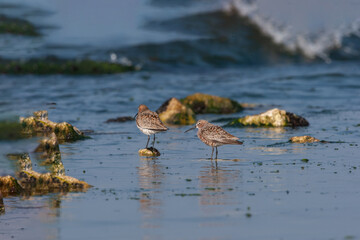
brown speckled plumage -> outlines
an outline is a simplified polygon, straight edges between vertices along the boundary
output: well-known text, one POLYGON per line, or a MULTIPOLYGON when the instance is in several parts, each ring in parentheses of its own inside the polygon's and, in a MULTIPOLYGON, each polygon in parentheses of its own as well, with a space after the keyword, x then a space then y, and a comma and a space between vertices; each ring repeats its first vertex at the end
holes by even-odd
POLYGON ((137 115, 136 116, 136 124, 139 129, 145 134, 148 135, 148 139, 146 147, 147 149, 150 136, 150 135, 154 134, 154 139, 153 146, 154 148, 155 138, 155 134, 159 132, 162 132, 168 130, 168 129, 161 121, 157 113, 149 110, 147 106, 143 104, 139 106, 137 115))
POLYGON ((236 137, 229 133, 219 126, 214 125, 210 123, 205 120, 199 120, 194 128, 198 128, 198 130, 197 135, 202 142, 212 147, 212 152, 211 159, 213 155, 214 146, 216 149, 216 159, 217 157, 217 152, 218 154, 217 147, 220 146, 229 144, 236 145, 240 145, 243 143, 238 139, 240 138, 236 137))

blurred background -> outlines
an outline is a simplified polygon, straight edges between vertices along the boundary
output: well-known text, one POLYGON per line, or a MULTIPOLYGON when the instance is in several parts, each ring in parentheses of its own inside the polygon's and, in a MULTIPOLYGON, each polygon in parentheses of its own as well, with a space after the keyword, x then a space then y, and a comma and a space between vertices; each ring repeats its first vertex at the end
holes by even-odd
POLYGON ((360 56, 359 21, 360 2, 352 0, 321 0, 315 1, 276 0, 272 1, 260 0, 210 0, 186 1, 174 0, 170 1, 156 0, 106 0, 101 2, 94 0, 85 1, 79 0, 50 1, 40 0, 0 0, 0 29, 0 59, 15 59, 23 61, 28 59, 54 56, 58 58, 89 59, 118 62, 126 65, 133 64, 148 69, 222 67, 267 64, 322 61, 328 63, 332 61, 358 61, 360 56))

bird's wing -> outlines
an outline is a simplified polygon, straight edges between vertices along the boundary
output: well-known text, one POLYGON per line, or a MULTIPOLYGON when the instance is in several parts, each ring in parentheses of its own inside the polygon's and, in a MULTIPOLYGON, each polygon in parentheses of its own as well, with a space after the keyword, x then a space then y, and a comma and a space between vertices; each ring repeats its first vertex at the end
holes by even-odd
POLYGON ((165 131, 168 129, 161 121, 157 113, 156 113, 149 110, 141 113, 140 113, 138 117, 141 117, 142 121, 138 121, 138 125, 143 128, 151 130, 164 131, 165 131))
POLYGON ((222 143, 228 143, 239 140, 239 138, 229 133, 222 128, 218 126, 214 125, 207 126, 206 131, 212 132, 210 133, 212 134, 208 134, 207 137, 209 140, 216 141, 222 143))

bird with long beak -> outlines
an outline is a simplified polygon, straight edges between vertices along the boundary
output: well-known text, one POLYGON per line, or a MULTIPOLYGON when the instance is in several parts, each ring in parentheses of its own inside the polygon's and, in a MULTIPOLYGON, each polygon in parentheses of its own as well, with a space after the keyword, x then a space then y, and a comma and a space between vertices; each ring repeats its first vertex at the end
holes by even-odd
POLYGON ((238 142, 239 138, 232 135, 219 126, 214 125, 205 120, 198 120, 195 126, 185 131, 185 133, 196 128, 198 129, 197 135, 200 140, 207 145, 212 147, 212 149, 211 160, 213 157, 214 147, 216 150, 216 158, 217 160, 218 151, 217 147, 219 146, 226 145, 240 145, 244 143, 240 141, 239 140, 238 142))
POLYGON ((138 108, 138 112, 135 116, 136 124, 137 126, 140 130, 142 132, 146 135, 148 135, 148 139, 147 141, 146 148, 148 148, 149 141, 150 139, 150 135, 154 135, 153 147, 154 149, 155 139, 155 134, 159 132, 163 132, 168 130, 168 128, 164 125, 160 119, 158 114, 157 113, 150 110, 149 110, 147 106, 143 104, 141 104, 138 108))

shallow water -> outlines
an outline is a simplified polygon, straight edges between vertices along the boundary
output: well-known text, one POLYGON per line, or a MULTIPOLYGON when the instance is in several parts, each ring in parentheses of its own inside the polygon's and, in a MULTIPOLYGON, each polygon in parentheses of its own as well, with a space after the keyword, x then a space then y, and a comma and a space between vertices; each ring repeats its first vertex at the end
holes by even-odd
MULTIPOLYGON (((350 236, 359 237, 360 210, 358 206, 360 170, 358 139, 360 135, 359 126, 360 106, 358 78, 360 71, 355 64, 320 64, 297 66, 259 67, 194 73, 139 72, 120 75, 72 77, 56 76, 39 77, 35 76, 2 76, 0 111, 2 115, 28 115, 39 109, 49 109, 49 118, 54 121, 67 121, 82 129, 93 130, 92 139, 61 145, 62 159, 68 175, 82 179, 95 186, 85 193, 54 194, 23 199, 15 197, 5 199, 7 214, 0 216, 0 239, 68 239, 236 239, 240 236, 250 239, 343 239, 350 236), (195 92, 203 92, 231 97, 240 102, 260 103, 264 106, 232 115, 239 116, 256 113, 275 107, 287 110, 306 117, 310 123, 309 127, 292 129, 288 128, 227 128, 228 131, 244 140, 244 146, 220 146, 218 163, 209 159, 211 149, 199 141, 194 132, 182 133, 189 127, 173 127, 166 133, 158 134, 156 146, 163 155, 153 159, 139 157, 137 151, 146 144, 146 136, 140 133, 134 122, 105 124, 106 119, 120 116, 135 115, 138 104, 145 103, 154 110, 170 97, 182 97, 195 92), (310 134, 322 140, 342 143, 288 144, 287 139, 292 136, 310 134), (310 159, 308 163, 302 162, 304 158, 310 159), (53 102, 57 105, 46 105, 53 102)), ((2 149, 30 151, 36 147, 36 141, 1 143, 2 149)), ((2 150, 0 175, 14 173, 2 150)), ((197 117, 212 120, 228 115, 205 115, 197 117)))
MULTIPOLYGON (((97 1, 89 1, 85 9, 82 1, 38 1, 18 0, 11 2, 0 0, 0 14, 23 18, 35 24, 43 35, 35 38, 0 34, 0 58, 24 59, 34 57, 53 55, 64 57, 104 59, 141 65, 143 70, 124 74, 95 76, 33 75, 0 75, 0 119, 31 115, 34 110, 49 110, 49 120, 58 122, 67 121, 89 134, 92 139, 59 145, 66 174, 86 181, 95 187, 84 193, 58 193, 41 196, 5 198, 6 214, 0 216, 0 239, 240 239, 360 239, 359 181, 360 177, 359 141, 360 133, 359 33, 356 22, 359 5, 350 0, 343 1, 343 5, 328 2, 326 10, 320 2, 313 4, 309 14, 306 1, 288 6, 281 0, 277 0, 269 7, 267 1, 245 1, 255 3, 257 10, 243 1, 165 1, 161 0, 141 1, 104 1, 100 8, 97 1), (183 133, 190 126, 170 127, 170 131, 157 135, 156 147, 162 154, 157 158, 138 157, 138 150, 145 146, 147 137, 138 130, 134 122, 116 123, 104 123, 107 119, 123 116, 134 116, 139 104, 146 104, 153 111, 171 97, 181 98, 199 92, 228 97, 243 103, 256 103, 258 107, 230 115, 201 115, 196 117, 213 121, 222 118, 256 114, 277 107, 305 117, 310 123, 310 127, 296 128, 225 128, 245 142, 243 146, 223 146, 219 148, 219 158, 217 162, 209 160, 212 149, 199 141, 195 132, 183 133), (291 136, 310 135, 330 143, 292 144, 287 142, 291 136), (331 39, 329 33, 337 33, 340 39, 331 39), (292 51, 289 46, 296 46, 300 52, 292 51), (334 16, 334 8, 340 13, 348 13, 334 16), (302 21, 305 14, 311 21, 302 21), (294 9, 296 14, 284 15, 294 9)), ((36 171, 45 172, 31 152, 36 148, 38 138, 17 141, 0 141, 0 175, 14 175, 15 165, 5 157, 8 152, 29 152, 36 171)), ((216 122, 221 126, 227 122, 216 122)))

